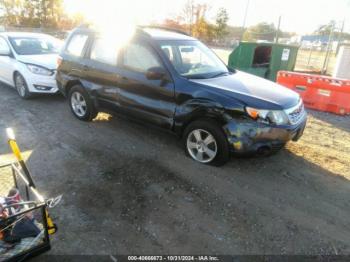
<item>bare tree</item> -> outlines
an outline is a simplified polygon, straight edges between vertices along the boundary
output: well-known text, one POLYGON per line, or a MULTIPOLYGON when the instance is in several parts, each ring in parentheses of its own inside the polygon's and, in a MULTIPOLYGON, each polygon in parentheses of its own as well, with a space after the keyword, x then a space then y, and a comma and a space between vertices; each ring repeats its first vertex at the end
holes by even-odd
POLYGON ((229 16, 227 10, 224 8, 220 8, 216 16, 216 26, 215 30, 216 32, 216 36, 218 40, 222 40, 227 33, 227 23, 229 19, 229 16))
POLYGON ((193 0, 187 0, 187 1, 184 7, 180 16, 180 17, 188 27, 188 33, 192 35, 193 31, 194 18, 195 14, 195 1, 193 0))

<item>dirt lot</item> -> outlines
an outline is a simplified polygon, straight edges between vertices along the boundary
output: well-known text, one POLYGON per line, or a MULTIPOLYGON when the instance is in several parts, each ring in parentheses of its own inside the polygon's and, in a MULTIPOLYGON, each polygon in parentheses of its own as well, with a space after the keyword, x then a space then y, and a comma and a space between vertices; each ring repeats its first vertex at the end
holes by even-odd
POLYGON ((0 145, 1 163, 9 160, 4 130, 8 125, 15 129, 20 145, 26 153, 28 164, 38 185, 47 197, 63 193, 63 202, 52 212, 60 231, 53 237, 51 254, 186 254, 190 253, 221 254, 350 254, 350 118, 311 111, 306 132, 301 141, 290 144, 277 155, 267 158, 233 158, 225 167, 217 168, 197 164, 185 156, 177 139, 169 134, 116 116, 100 115, 96 121, 89 123, 78 121, 72 116, 64 99, 59 96, 38 98, 23 102, 11 88, 0 86, 0 145))

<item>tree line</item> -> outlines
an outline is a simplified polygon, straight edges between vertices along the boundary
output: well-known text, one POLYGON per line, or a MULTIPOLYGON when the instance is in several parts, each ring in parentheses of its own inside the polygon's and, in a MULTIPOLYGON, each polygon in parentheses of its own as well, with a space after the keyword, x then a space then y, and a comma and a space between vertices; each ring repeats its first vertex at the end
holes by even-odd
MULTIPOLYGON (((273 23, 262 22, 256 25, 245 28, 232 26, 228 25, 229 17, 228 11, 224 8, 219 8, 213 20, 208 18, 211 8, 209 4, 201 2, 197 4, 196 0, 187 0, 181 12, 177 15, 162 22, 160 25, 184 31, 193 36, 209 44, 227 45, 232 45, 234 41, 240 40, 249 41, 255 41, 260 40, 273 41, 276 36, 280 38, 289 38, 296 33, 284 32, 276 28, 273 23)), ((63 0, 0 0, 0 25, 16 27, 41 28, 56 30, 69 30, 78 25, 83 23, 85 19, 82 15, 68 15, 65 11, 63 5, 63 0)), ((314 31, 314 35, 329 35, 332 33, 336 39, 350 39, 350 34, 337 31, 331 32, 334 21, 332 21, 328 24, 322 25, 314 31)))
POLYGON ((208 14, 210 10, 210 5, 203 3, 196 3, 195 0, 188 0, 180 14, 170 19, 166 19, 161 25, 185 31, 189 34, 209 44, 232 45, 234 41, 240 40, 249 41, 264 40, 273 41, 276 35, 279 37, 289 37, 294 34, 280 31, 272 24, 263 22, 248 28, 236 27, 228 25, 229 15, 225 8, 219 8, 213 19, 208 19, 208 14))
POLYGON ((60 29, 62 30, 71 28, 81 23, 84 19, 82 16, 78 15, 72 17, 67 15, 63 7, 63 0, 0 0, 0 13, 3 13, 0 17, 0 24, 5 26, 39 28, 60 29))

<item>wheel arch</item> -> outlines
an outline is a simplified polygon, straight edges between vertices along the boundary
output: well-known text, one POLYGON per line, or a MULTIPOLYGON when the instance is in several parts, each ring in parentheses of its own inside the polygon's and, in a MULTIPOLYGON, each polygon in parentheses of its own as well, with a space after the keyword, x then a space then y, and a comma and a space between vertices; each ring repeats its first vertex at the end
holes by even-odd
POLYGON ((221 127, 225 125, 226 121, 224 107, 220 104, 214 101, 206 99, 196 99, 188 102, 177 109, 177 115, 174 122, 174 130, 177 135, 181 137, 183 136, 184 131, 189 124, 195 121, 202 120, 206 119, 217 123, 221 127))
MULTIPOLYGON (((219 123, 220 123, 220 119, 216 117, 213 118, 209 115, 198 118, 195 118, 191 121, 188 124, 185 128, 183 133, 182 140, 186 150, 186 154, 191 156, 194 160, 202 163, 217 166, 223 165, 225 163, 229 160, 230 154, 229 144, 225 133, 222 127, 219 123), (189 144, 188 143, 191 132, 196 129, 202 129, 213 136, 216 143, 216 154, 214 158, 208 159, 207 158, 208 162, 203 162, 195 157, 196 154, 193 151, 193 147, 189 148, 189 144)), ((204 148, 199 144, 197 142, 197 151, 199 145, 205 153, 209 150, 204 148)), ((206 153, 209 158, 212 157, 208 153, 206 153)), ((203 161, 204 152, 201 158, 203 161)), ((210 149, 213 150, 213 148, 210 149)))
POLYGON ((80 80, 76 79, 72 79, 74 80, 69 80, 64 87, 65 96, 67 96, 68 95, 71 88, 76 85, 79 85, 83 87, 83 86, 80 80))

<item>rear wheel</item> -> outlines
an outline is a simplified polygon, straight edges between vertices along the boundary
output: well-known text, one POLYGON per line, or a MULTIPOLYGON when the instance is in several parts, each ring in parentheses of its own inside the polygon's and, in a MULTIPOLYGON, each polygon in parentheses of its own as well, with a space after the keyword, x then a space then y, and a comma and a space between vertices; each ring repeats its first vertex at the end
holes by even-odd
POLYGON ((29 92, 27 84, 24 78, 20 73, 16 73, 14 77, 14 79, 15 87, 19 95, 22 99, 27 99, 31 97, 31 93, 29 92))
POLYGON ((69 103, 71 110, 76 117, 81 120, 88 121, 90 121, 95 118, 98 112, 97 111, 93 103, 88 94, 84 89, 83 87, 79 85, 75 85, 70 89, 69 94, 69 103))
POLYGON ((198 162, 205 164, 209 164, 217 166, 223 165, 228 161, 230 156, 228 143, 226 137, 226 136, 221 128, 215 121, 209 120, 199 120, 195 121, 188 125, 184 132, 183 141, 187 154, 193 159, 198 162))

